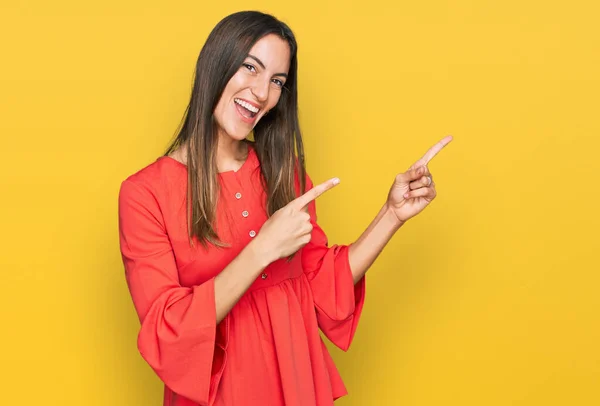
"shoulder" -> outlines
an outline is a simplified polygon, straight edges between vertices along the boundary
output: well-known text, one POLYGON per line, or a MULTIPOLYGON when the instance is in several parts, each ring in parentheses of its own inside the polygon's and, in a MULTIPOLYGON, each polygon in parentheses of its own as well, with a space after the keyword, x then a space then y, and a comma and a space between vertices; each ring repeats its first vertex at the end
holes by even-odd
POLYGON ((183 164, 169 157, 161 156, 154 161, 129 175, 121 181, 119 193, 120 199, 131 198, 147 200, 158 200, 159 196, 163 195, 173 188, 174 184, 187 181, 187 169, 183 164))

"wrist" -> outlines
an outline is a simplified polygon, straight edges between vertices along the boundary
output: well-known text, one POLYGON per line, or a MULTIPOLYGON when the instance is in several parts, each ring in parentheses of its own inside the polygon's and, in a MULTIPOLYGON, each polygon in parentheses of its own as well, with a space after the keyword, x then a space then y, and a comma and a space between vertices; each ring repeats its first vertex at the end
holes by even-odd
POLYGON ((270 264, 275 261, 273 253, 269 249, 268 245, 264 244, 257 234, 256 239, 254 239, 248 244, 246 248, 252 256, 255 263, 259 264, 261 269, 266 267, 270 264))
POLYGON ((403 226, 406 222, 406 220, 399 219, 394 208, 393 208, 387 201, 383 208, 384 216, 394 229, 398 229, 403 226))

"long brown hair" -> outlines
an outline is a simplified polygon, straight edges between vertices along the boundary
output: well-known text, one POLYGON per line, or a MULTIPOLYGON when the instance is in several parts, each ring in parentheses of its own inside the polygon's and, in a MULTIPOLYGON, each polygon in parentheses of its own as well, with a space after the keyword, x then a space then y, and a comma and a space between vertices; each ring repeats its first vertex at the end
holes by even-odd
POLYGON ((216 152, 218 144, 218 127, 213 113, 228 82, 238 70, 256 42, 267 34, 276 34, 289 44, 291 57, 288 75, 277 105, 254 126, 254 146, 261 165, 262 182, 267 196, 267 213, 269 217, 296 197, 294 182, 294 173, 297 169, 300 183, 300 193, 305 193, 305 166, 303 146, 298 116, 297 77, 297 45, 294 34, 288 26, 271 15, 256 11, 242 11, 230 15, 221 20, 210 33, 199 55, 196 65, 194 82, 190 101, 175 139, 167 149, 164 155, 168 155, 180 146, 186 146, 188 175, 187 207, 189 237, 192 244, 194 235, 204 247, 209 243, 219 246, 228 246, 221 241, 214 228, 217 202, 220 192, 216 159, 216 152))

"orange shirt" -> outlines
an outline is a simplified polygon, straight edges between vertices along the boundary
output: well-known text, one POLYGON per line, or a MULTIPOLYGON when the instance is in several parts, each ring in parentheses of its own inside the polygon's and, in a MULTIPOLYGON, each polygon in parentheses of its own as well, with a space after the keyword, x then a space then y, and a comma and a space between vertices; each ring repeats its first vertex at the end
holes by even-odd
MULTIPOLYGON (((351 343, 364 303, 365 277, 354 286, 348 259, 348 245, 328 245, 326 235, 316 222, 315 201, 309 204, 312 226, 312 238, 290 262, 280 259, 270 264, 220 323, 216 323, 214 279, 258 233, 267 216, 265 209, 266 195, 260 183, 260 163, 255 150, 250 146, 247 159, 239 170, 219 173, 221 195, 217 208, 216 230, 221 239, 231 244, 227 249, 209 245, 206 250, 197 241, 194 248, 188 244, 186 218, 187 166, 165 155, 122 181, 119 195, 119 220, 120 246, 128 285, 141 325, 138 338, 138 348, 142 356, 164 383, 164 406, 225 405, 295 406, 332 405, 333 400, 348 393, 319 333, 319 329, 337 346, 345 351, 351 343)), ((307 175, 307 190, 314 186, 307 175)), ((297 176, 295 190, 300 191, 297 176)))

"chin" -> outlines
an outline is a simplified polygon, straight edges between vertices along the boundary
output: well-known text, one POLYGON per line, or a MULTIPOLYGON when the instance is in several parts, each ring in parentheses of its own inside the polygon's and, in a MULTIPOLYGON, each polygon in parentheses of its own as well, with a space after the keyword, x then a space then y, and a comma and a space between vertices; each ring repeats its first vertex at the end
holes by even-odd
POLYGON ((237 128, 235 129, 226 129, 225 134, 230 138, 234 140, 241 141, 247 138, 250 134, 250 132, 246 129, 241 128, 237 128))
POLYGON ((239 120, 236 112, 233 117, 226 121, 227 125, 221 127, 225 136, 233 140, 242 141, 248 137, 262 117, 262 115, 257 118, 252 125, 243 122, 239 120))

